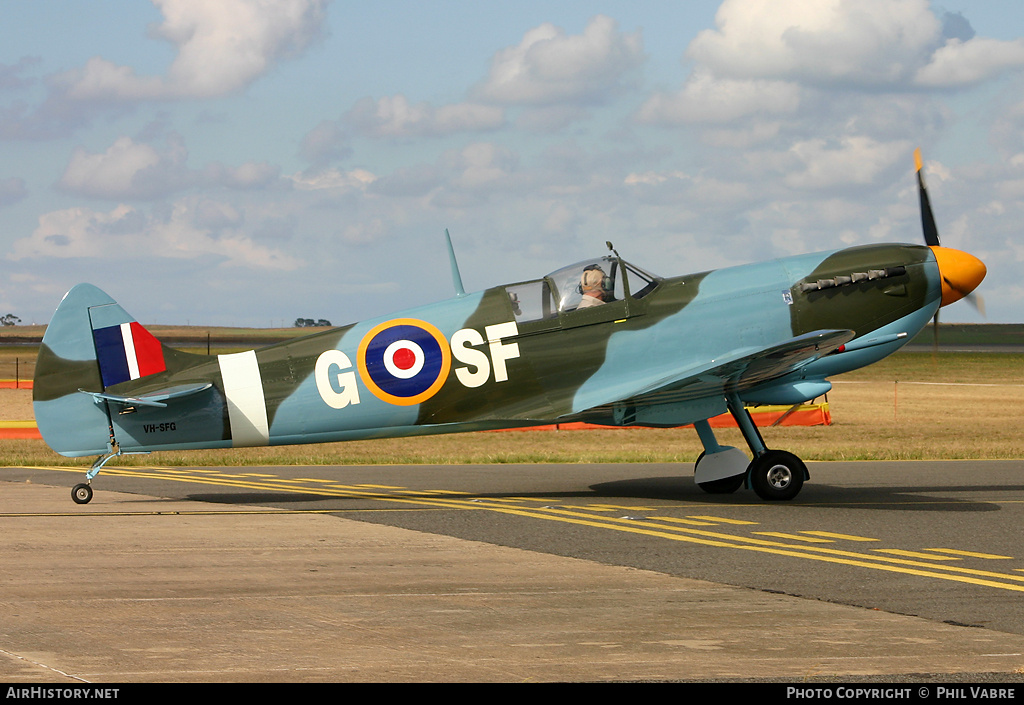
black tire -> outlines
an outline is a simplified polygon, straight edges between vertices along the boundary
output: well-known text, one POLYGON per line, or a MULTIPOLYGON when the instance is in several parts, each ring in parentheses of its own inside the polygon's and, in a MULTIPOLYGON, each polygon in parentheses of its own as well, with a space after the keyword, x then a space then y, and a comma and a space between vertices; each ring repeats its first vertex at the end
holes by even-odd
POLYGON ((800 491, 807 473, 805 464, 796 456, 786 451, 770 450, 752 460, 749 471, 751 487, 760 498, 767 501, 787 501, 796 497, 800 491))
POLYGON ((80 504, 86 504, 90 502, 93 496, 93 492, 90 485, 85 483, 79 483, 72 488, 72 498, 75 503, 80 504))
MULTIPOLYGON (((709 494, 729 494, 733 493, 741 487, 744 482, 746 475, 742 474, 739 475, 702 483, 696 483, 700 489, 709 494)), ((706 454, 702 452, 695 463, 694 468, 695 473, 699 464, 706 454)))

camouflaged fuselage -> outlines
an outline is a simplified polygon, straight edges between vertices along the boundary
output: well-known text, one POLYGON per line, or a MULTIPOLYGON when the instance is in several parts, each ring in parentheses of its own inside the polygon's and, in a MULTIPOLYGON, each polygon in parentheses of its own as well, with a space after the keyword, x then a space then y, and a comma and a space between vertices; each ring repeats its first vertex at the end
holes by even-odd
MULTIPOLYGON (((610 424, 675 425, 706 419, 725 410, 726 394, 759 401, 786 400, 827 385, 827 377, 869 364, 893 352, 928 323, 941 299, 939 270, 929 247, 906 245, 874 245, 800 256, 665 279, 623 278, 617 298, 589 308, 561 309, 556 295, 560 282, 541 280, 497 287, 237 355, 199 356, 162 348, 163 371, 104 386, 103 351, 97 364, 97 332, 123 327, 134 319, 100 290, 85 284, 68 293, 49 327, 40 352, 34 396, 36 419, 47 443, 66 456, 104 454, 112 439, 125 451, 301 443, 489 429, 581 420, 610 424), (842 340, 852 339, 851 352, 834 352, 842 340)), ((605 258, 622 273, 626 265, 615 258, 605 258)))

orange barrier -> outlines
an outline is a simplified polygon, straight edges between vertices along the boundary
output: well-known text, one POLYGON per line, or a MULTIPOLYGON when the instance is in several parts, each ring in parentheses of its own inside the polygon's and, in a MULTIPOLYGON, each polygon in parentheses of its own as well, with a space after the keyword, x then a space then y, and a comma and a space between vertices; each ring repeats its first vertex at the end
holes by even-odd
MULTIPOLYGON (((832 421, 828 402, 820 404, 806 404, 795 407, 785 406, 771 406, 747 407, 755 423, 759 427, 782 426, 806 426, 831 425, 832 421)), ((500 431, 569 430, 602 429, 607 430, 644 428, 636 426, 616 427, 582 423, 570 423, 502 429, 500 431)), ((731 414, 726 413, 708 420, 712 428, 735 428, 737 425, 731 414)))
MULTIPOLYGON (((776 406, 763 406, 748 409, 757 425, 761 427, 772 426, 803 426, 832 425, 828 402, 821 404, 807 404, 796 407, 776 406)), ((0 423, 0 439, 42 439, 34 421, 8 421, 0 423)), ((550 425, 503 429, 499 431, 573 430, 598 429, 634 429, 642 427, 613 427, 581 423, 567 423, 550 425)), ((714 428, 736 427, 735 421, 729 413, 710 419, 709 423, 714 428)))
POLYGON ((34 385, 32 380, 22 380, 0 379, 0 388, 13 389, 33 389, 34 385))
MULTIPOLYGON (((807 426, 830 425, 832 421, 828 401, 821 404, 804 404, 796 407, 782 406, 771 406, 747 407, 754 421, 759 427, 782 426, 807 426)), ((724 414, 710 420, 710 425, 715 428, 736 427, 736 423, 730 414, 724 414)))
POLYGON ((41 435, 34 421, 6 421, 0 423, 0 439, 8 440, 15 439, 42 439, 41 435))

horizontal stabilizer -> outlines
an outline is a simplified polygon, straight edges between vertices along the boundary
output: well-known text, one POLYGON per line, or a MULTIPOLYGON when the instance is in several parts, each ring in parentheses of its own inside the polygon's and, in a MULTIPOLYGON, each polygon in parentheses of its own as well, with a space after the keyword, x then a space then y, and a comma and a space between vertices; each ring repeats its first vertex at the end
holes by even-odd
POLYGON ((124 396, 101 392, 92 392, 82 389, 77 390, 92 397, 98 402, 105 401, 117 403, 127 406, 144 406, 162 408, 167 407, 169 402, 191 396, 209 389, 213 386, 211 382, 179 385, 135 396, 124 396))

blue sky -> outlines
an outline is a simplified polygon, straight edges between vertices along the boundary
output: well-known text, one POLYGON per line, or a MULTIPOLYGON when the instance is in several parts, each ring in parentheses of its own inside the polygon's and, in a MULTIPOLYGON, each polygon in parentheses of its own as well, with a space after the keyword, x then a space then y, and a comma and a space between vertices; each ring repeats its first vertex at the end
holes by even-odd
MULTIPOLYGON (((300 318, 327 318, 339 325, 452 295, 442 231, 450 228, 468 290, 534 277, 602 252, 608 239, 627 260, 666 276, 852 244, 921 241, 911 151, 921 145, 943 244, 970 250, 990 266, 982 289, 990 322, 1023 322, 1024 98, 1024 13, 1018 0, 930 3, 925 0, 742 0, 670 2, 348 2, 321 0, 0 1, 0 243, 0 313, 14 313, 26 323, 47 321, 64 291, 82 280, 101 286, 144 323, 281 326, 300 318)), ((966 303, 944 310, 945 321, 981 321, 966 303)))

